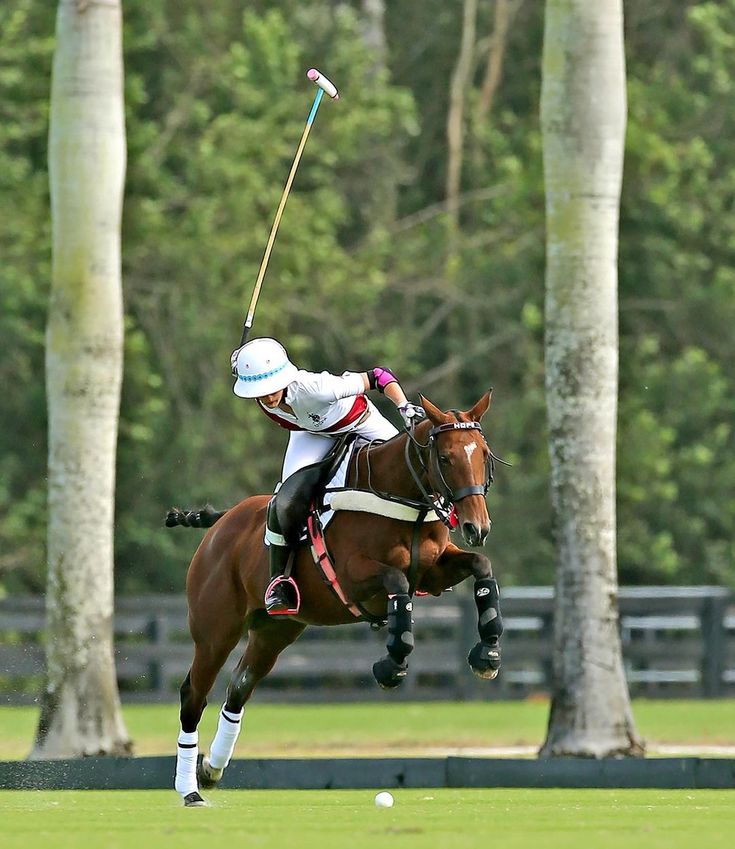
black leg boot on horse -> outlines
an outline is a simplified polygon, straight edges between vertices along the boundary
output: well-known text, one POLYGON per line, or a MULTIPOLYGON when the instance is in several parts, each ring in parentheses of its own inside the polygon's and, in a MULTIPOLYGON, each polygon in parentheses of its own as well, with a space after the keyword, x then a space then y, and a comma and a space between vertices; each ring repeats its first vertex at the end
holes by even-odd
POLYGON ((266 530, 265 537, 269 544, 269 554, 270 582, 266 590, 264 601, 266 609, 269 615, 290 615, 298 613, 300 605, 299 590, 294 580, 287 573, 292 553, 292 548, 288 543, 278 516, 276 496, 268 503, 266 522, 266 530))
POLYGON ((438 563, 445 581, 452 575, 470 575, 474 577, 473 595, 478 615, 477 627, 480 640, 471 650, 468 655, 468 662, 474 674, 481 678, 492 680, 497 676, 501 665, 500 639, 503 633, 503 626, 500 608, 498 583, 494 577, 490 560, 483 555, 465 551, 450 543, 438 563))
POLYGON ((503 631, 502 617, 500 612, 498 583, 494 577, 483 577, 475 580, 474 589, 474 598, 478 613, 478 631, 481 641, 476 644, 468 655, 468 662, 474 674, 482 679, 494 679, 498 674, 501 663, 501 658, 499 641, 503 631))
POLYGON ((384 582, 389 593, 387 607, 388 638, 386 643, 387 655, 373 665, 372 669, 376 682, 384 689, 392 689, 400 685, 407 674, 407 658, 414 648, 414 637, 412 631, 413 622, 412 617, 413 605, 411 597, 408 593, 408 580, 400 571, 392 569, 384 582))

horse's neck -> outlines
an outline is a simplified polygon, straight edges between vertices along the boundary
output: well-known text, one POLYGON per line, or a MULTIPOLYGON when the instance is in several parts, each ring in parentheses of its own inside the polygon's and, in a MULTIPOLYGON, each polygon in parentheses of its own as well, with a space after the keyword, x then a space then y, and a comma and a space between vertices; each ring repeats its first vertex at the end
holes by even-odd
MULTIPOLYGON (((367 446, 358 453, 357 460, 351 476, 350 484, 361 489, 370 489, 399 497, 415 500, 420 499, 422 495, 406 463, 406 450, 407 434, 400 434, 387 442, 376 446, 367 446)), ((425 481, 425 476, 414 447, 410 447, 410 460, 418 476, 425 481)))

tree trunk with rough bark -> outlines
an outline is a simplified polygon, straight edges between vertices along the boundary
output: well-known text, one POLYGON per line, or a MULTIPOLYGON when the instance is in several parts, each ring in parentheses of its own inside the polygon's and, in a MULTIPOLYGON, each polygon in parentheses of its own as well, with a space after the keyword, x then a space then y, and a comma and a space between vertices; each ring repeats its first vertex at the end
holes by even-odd
POLYGON ((123 104, 122 19, 120 0, 59 0, 51 98, 49 157, 53 236, 52 289, 47 328, 46 377, 49 419, 48 504, 47 671, 33 758, 77 757, 86 755, 130 753, 131 744, 122 719, 113 655, 113 537, 115 460, 121 379, 123 331, 120 255, 120 228, 126 153, 123 104))
POLYGON ((447 167, 446 190, 448 217, 450 253, 457 249, 455 244, 459 227, 459 198, 461 182, 465 128, 465 109, 474 63, 476 34, 477 0, 464 0, 462 31, 459 52, 451 80, 447 121, 447 167))
POLYGON ((547 227, 546 310, 546 387, 549 427, 552 502, 558 562, 556 584, 553 693, 548 732, 540 754, 597 757, 643 753, 635 728, 623 665, 618 626, 615 495, 618 357, 617 276, 618 223, 626 116, 622 0, 547 0, 544 45, 541 114, 544 150, 547 227))

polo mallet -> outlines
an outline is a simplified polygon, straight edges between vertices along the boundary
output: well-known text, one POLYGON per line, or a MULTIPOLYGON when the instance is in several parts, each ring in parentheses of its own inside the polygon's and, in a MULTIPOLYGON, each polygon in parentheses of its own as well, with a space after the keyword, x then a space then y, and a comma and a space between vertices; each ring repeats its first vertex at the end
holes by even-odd
POLYGON ((243 327, 243 331, 239 348, 244 345, 250 332, 259 295, 280 222, 297 169, 315 117, 324 93, 328 94, 333 100, 337 100, 339 96, 336 86, 316 69, 312 68, 307 73, 307 77, 319 87, 316 94, 291 167, 277 210, 259 270, 245 321, 243 327))

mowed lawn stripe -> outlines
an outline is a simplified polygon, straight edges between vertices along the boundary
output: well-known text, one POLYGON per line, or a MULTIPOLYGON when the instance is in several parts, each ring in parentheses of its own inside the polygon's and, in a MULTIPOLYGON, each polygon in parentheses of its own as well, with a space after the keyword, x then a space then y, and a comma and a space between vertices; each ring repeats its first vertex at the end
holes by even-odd
MULTIPOLYGON (((284 705, 252 703, 246 707, 243 729, 234 757, 327 756, 361 755, 384 756, 439 749, 481 748, 515 746, 540 746, 543 741, 548 717, 548 702, 539 700, 514 702, 414 703, 284 705)), ((711 745, 735 746, 735 729, 732 700, 635 700, 633 707, 639 733, 652 744, 711 745)), ((123 708, 125 721, 138 755, 173 754, 178 730, 178 705, 150 705, 128 705, 123 708)), ((29 753, 39 713, 36 707, 4 707, 0 709, 0 760, 21 759, 29 753)), ((218 705, 210 704, 199 727, 201 747, 208 747, 216 726, 218 705)))
POLYGON ((230 845, 275 849, 290 846, 307 849, 372 849, 381 843, 402 849, 426 849, 446 846, 481 849, 493 844, 508 849, 525 849, 536 846, 552 849, 616 849, 691 849, 692 845, 716 849, 730 849, 735 822, 732 791, 594 790, 444 790, 395 790, 396 803, 392 809, 374 807, 374 791, 211 791, 211 808, 183 809, 174 791, 116 791, 0 792, 1 834, 4 849, 75 849, 80 846, 131 849, 152 845, 159 849, 199 849, 204 845, 230 845))

